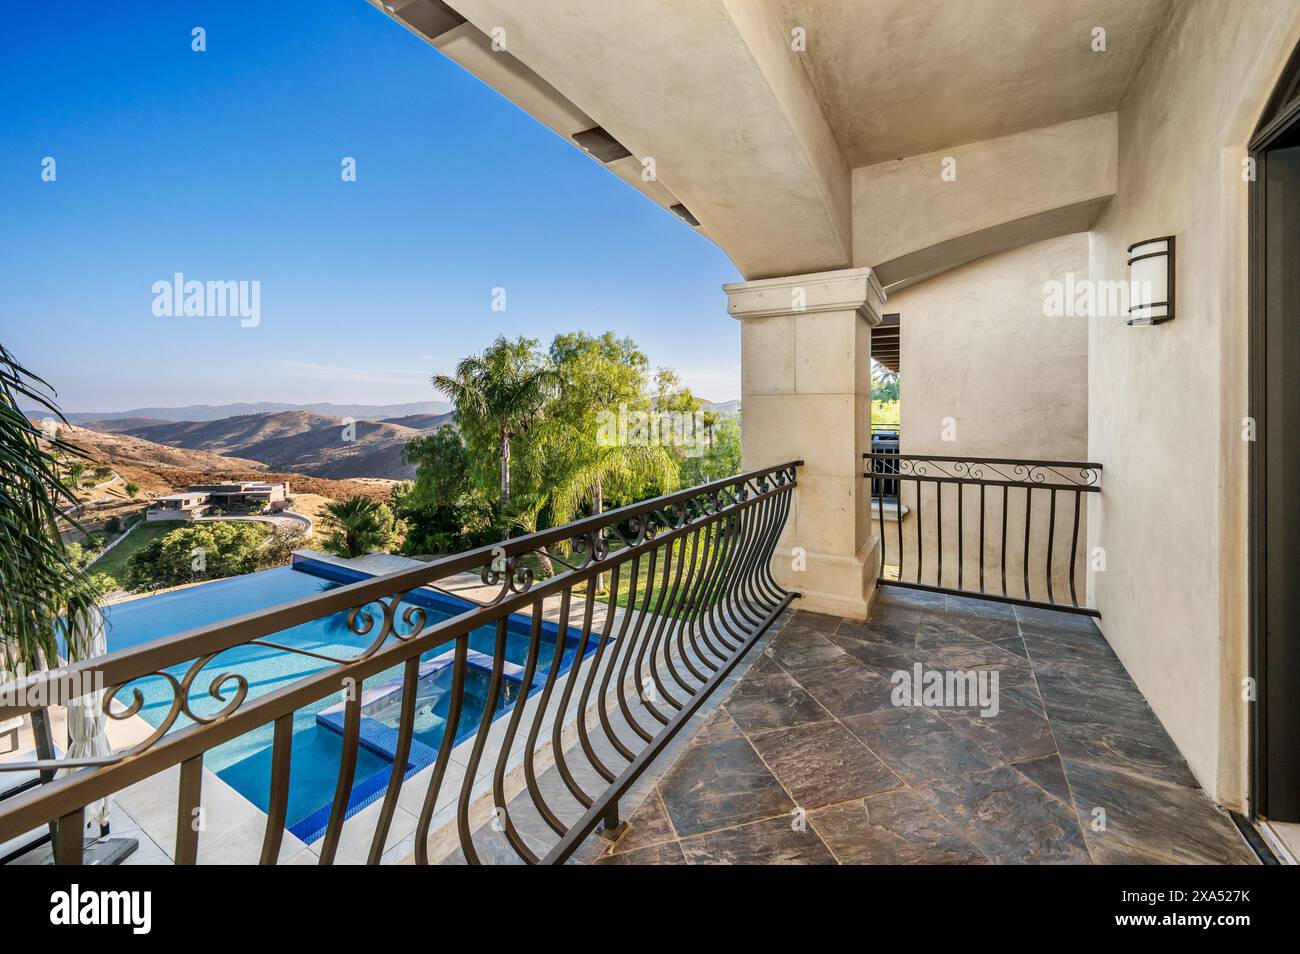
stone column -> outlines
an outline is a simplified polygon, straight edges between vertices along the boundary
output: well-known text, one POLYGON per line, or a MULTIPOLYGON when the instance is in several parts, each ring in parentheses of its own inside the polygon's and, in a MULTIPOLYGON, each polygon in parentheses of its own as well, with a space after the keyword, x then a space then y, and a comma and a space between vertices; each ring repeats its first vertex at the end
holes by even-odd
POLYGON ((774 559, 773 574, 785 589, 801 592, 800 608, 851 618, 864 619, 874 592, 879 560, 879 540, 874 534, 862 455, 869 449, 871 327, 880 322, 885 296, 871 268, 857 268, 725 285, 729 313, 742 322, 742 449, 745 469, 802 459, 792 511, 774 559))

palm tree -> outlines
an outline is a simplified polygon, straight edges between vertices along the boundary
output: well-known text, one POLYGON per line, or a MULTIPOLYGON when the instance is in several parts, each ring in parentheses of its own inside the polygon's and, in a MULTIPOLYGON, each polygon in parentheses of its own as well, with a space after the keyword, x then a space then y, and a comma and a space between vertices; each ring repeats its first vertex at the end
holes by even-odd
POLYGON ((713 446, 714 434, 715 429, 721 420, 721 413, 715 409, 709 409, 702 412, 702 421, 705 431, 707 447, 711 450, 713 446))
MULTIPOLYGON (((35 402, 62 419, 61 413, 46 392, 50 385, 20 365, 4 346, 0 344, 0 465, 0 569, 0 666, 10 673, 34 669, 58 658, 59 637, 66 637, 75 624, 88 621, 97 607, 97 596, 66 550, 57 525, 63 511, 76 502, 73 489, 60 476, 54 453, 84 457, 82 450, 58 438, 47 439, 17 406, 20 397, 27 403, 35 402)), ((67 470, 85 472, 85 464, 73 463, 67 470)))
POLYGON ((345 558, 355 558, 391 546, 395 532, 395 522, 392 512, 386 505, 362 496, 356 496, 349 499, 328 504, 324 508, 328 521, 330 532, 324 543, 327 550, 345 558))
POLYGON ((72 488, 79 488, 88 469, 85 463, 78 461, 73 461, 66 469, 66 474, 72 488))
MULTIPOLYGON (((0 344, 0 682, 59 663, 59 644, 62 639, 69 661, 78 661, 100 652, 103 631, 98 612, 98 594, 92 581, 77 567, 59 532, 59 520, 67 504, 76 504, 73 492, 60 475, 57 455, 85 456, 80 449, 36 428, 18 406, 19 399, 39 405, 63 420, 47 383, 24 367, 0 344)), ((78 755, 99 754, 108 749, 104 738, 86 739, 80 729, 97 727, 97 713, 85 706, 69 706, 69 734, 77 727, 73 746, 92 746, 78 755)), ((40 760, 54 760, 53 735, 47 708, 38 708, 30 712, 37 755, 40 760)), ((41 772, 42 783, 52 780, 53 772, 41 772)), ((57 823, 51 823, 51 837, 57 837, 57 823)))
POLYGON ((544 405, 551 394, 554 378, 552 371, 538 358, 535 341, 522 338, 512 341, 499 337, 483 354, 466 358, 457 365, 454 375, 433 375, 433 386, 453 400, 457 422, 463 426, 474 423, 490 428, 498 444, 500 467, 500 505, 503 513, 509 512, 511 440, 529 429, 541 416, 544 405))

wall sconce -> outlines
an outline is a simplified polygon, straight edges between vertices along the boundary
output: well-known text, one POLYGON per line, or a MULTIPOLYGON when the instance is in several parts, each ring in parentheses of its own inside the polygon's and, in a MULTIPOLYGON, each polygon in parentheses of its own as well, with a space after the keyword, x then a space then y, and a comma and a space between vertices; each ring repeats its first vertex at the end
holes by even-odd
POLYGON ((1128 246, 1130 277, 1129 325, 1152 325, 1172 320, 1175 316, 1175 238, 1171 235, 1138 242, 1128 246))

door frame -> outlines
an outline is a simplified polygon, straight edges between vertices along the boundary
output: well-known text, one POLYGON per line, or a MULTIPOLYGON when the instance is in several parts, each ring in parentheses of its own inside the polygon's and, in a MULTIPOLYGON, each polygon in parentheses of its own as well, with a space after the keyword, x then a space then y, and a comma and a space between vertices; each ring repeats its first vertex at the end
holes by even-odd
POLYGON ((1247 150, 1255 172, 1249 183, 1248 222, 1248 254, 1249 268, 1248 407, 1255 434, 1249 446, 1249 572, 1249 664, 1255 692, 1249 724, 1249 817, 1256 820, 1267 813, 1266 704, 1265 627, 1267 591, 1265 572, 1267 514, 1265 477, 1266 431, 1266 367, 1263 354, 1266 346, 1265 272, 1266 210, 1264 187, 1268 151, 1277 140, 1300 126, 1300 45, 1295 48, 1265 107, 1247 150))

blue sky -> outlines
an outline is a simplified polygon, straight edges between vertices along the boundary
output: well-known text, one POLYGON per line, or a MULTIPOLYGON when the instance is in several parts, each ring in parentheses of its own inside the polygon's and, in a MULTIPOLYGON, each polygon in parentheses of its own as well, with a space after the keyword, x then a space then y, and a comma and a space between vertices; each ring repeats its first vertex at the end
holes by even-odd
POLYGON ((612 331, 635 338, 656 365, 673 367, 704 397, 719 401, 739 396, 739 329, 726 313, 721 284, 740 277, 721 251, 362 0, 321 0, 306 7, 233 0, 79 3, 5 3, 0 44, 0 342, 52 382, 66 411, 245 401, 385 403, 437 399, 427 380, 501 333, 549 340, 558 330, 612 331), (261 282, 260 322, 251 328, 232 318, 155 317, 153 284, 179 272, 188 279, 261 282), (341 181, 342 157, 356 158, 357 182, 341 181), (190 50, 195 26, 206 29, 207 52, 190 50), (41 181, 43 158, 54 157, 56 181, 41 181), (506 312, 491 309, 495 287, 506 289, 506 312))

